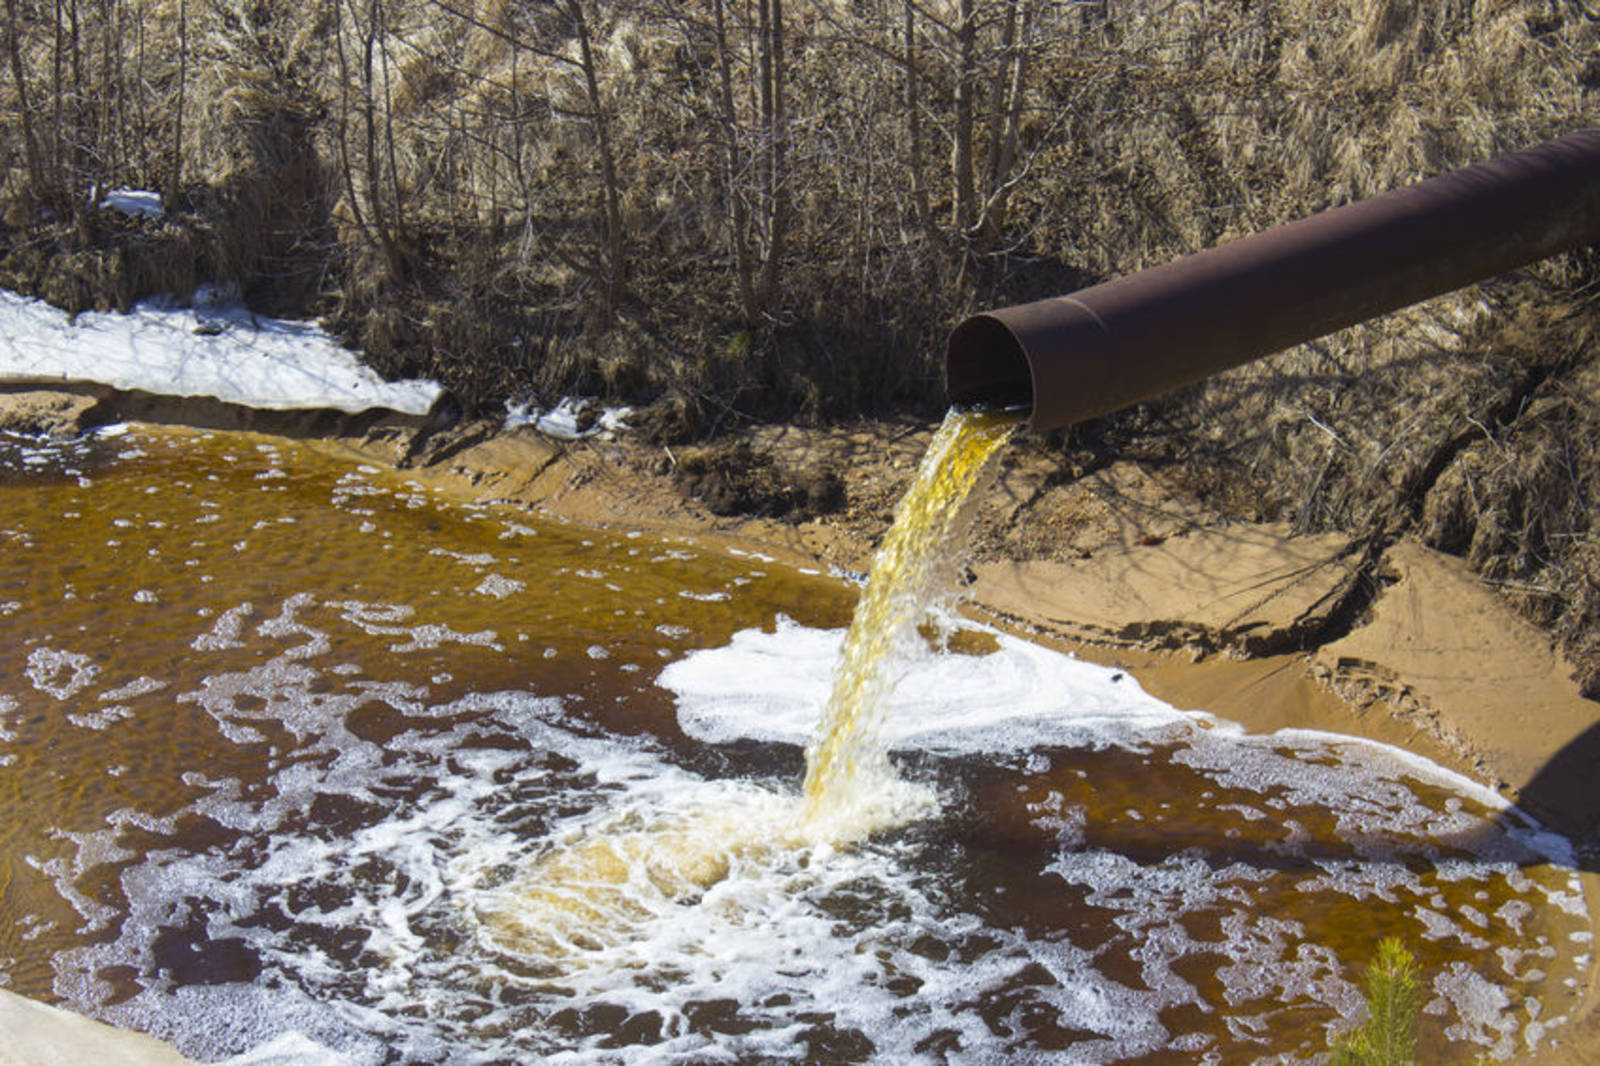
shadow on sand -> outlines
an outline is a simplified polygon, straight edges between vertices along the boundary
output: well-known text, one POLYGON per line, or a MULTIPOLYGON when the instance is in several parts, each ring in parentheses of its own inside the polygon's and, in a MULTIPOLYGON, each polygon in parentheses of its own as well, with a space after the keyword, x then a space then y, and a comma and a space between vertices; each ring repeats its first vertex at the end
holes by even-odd
POLYGON ((1597 722, 1555 753, 1521 790, 1518 806, 1548 828, 1572 840, 1578 866, 1585 871, 1600 872, 1600 722, 1597 722))

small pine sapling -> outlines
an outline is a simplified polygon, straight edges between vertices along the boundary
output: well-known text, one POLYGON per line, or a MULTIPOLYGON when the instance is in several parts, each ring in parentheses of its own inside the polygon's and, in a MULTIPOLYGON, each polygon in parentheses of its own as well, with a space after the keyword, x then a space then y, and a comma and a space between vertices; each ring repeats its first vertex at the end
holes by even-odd
POLYGON ((1336 1037, 1333 1044, 1333 1066, 1413 1066, 1415 1059, 1416 1027, 1421 1001, 1421 989, 1416 961, 1397 938, 1389 937, 1380 942, 1376 956, 1367 972, 1367 1021, 1356 1029, 1336 1037))

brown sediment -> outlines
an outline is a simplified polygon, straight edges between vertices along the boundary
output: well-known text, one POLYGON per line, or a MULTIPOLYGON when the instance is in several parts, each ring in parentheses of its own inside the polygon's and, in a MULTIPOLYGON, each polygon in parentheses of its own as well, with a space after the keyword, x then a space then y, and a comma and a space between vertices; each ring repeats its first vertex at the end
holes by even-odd
POLYGON ((1297 536, 1278 524, 1232 524, 1191 530, 1148 543, 1114 547, 1085 558, 1063 560, 997 561, 977 564, 974 597, 994 611, 1041 618, 1089 643, 1194 649, 1223 649, 1249 655, 1269 654, 1303 645, 1311 634, 1325 627, 1358 574, 1352 539, 1340 534, 1297 536))

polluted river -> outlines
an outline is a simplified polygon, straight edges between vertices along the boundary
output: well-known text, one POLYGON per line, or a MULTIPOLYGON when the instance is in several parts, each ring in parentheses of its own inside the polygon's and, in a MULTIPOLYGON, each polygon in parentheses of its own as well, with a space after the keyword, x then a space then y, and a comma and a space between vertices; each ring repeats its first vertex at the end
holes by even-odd
POLYGON ((1318 732, 1249 733, 1224 719, 1159 703, 1126 676, 961 620, 942 598, 969 491, 1010 427, 954 418, 941 433, 864 594, 848 580, 691 542, 565 523, 508 505, 468 504, 398 473, 279 438, 128 426, 60 444, 0 436, 0 973, 8 989, 162 1037, 196 1060, 319 1064, 599 1062, 1313 1062, 1364 1015, 1362 975, 1380 939, 1396 936, 1416 958, 1422 981, 1421 1061, 1504 1059, 1555 1040, 1582 996, 1592 943, 1569 845, 1471 782, 1397 749, 1318 732))

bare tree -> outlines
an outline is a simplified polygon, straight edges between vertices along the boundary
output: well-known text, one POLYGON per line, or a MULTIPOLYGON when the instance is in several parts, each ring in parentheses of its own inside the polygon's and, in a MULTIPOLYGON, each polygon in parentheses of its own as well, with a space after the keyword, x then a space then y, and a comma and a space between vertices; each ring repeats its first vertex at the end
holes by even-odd
POLYGON ((709 27, 683 13, 677 18, 692 47, 706 30, 714 59, 716 87, 711 125, 720 163, 719 188, 727 243, 732 254, 736 292, 741 315, 748 324, 768 323, 776 317, 781 300, 782 263, 787 247, 792 210, 790 159, 791 137, 785 19, 781 0, 756 0, 753 23, 749 3, 736 8, 724 0, 711 0, 709 27))
POLYGON ((581 0, 569 0, 566 6, 579 46, 579 62, 587 98, 588 118, 595 132, 601 182, 601 194, 605 231, 604 293, 608 312, 614 312, 625 293, 628 266, 627 245, 621 209, 621 194, 611 135, 611 121, 601 92, 595 55, 591 43, 588 23, 581 0))
POLYGON ((24 24, 16 0, 6 0, 7 23, 6 30, 6 51, 17 97, 17 107, 23 139, 30 194, 35 201, 47 201, 53 198, 53 193, 46 181, 44 164, 35 128, 27 75, 21 53, 21 38, 24 24))
POLYGON ((403 201, 393 154, 393 117, 389 108, 381 106, 388 86, 379 83, 381 63, 386 63, 381 38, 386 31, 387 13, 383 0, 367 0, 365 13, 358 6, 359 0, 343 0, 335 20, 335 46, 339 67, 340 104, 336 129, 341 175, 352 216, 358 229, 381 250, 390 278, 405 279, 410 273, 410 258, 403 234, 403 201), (359 124, 359 161, 352 147, 350 127, 353 116, 359 124), (347 45, 345 25, 347 20, 355 38, 353 50, 347 45), (351 50, 358 52, 358 63, 351 64, 351 50))
POLYGON ((956 48, 952 135, 952 224, 958 235, 965 237, 973 233, 976 210, 975 201, 974 147, 976 103, 979 77, 977 58, 978 21, 975 0, 958 0, 959 5, 953 30, 956 48))
POLYGON ((789 221, 788 122, 785 81, 785 37, 782 0, 758 0, 760 29, 759 40, 762 79, 763 131, 766 143, 765 232, 766 238, 765 259, 757 293, 758 311, 769 316, 777 311, 779 304, 779 272, 787 238, 789 221))
POLYGON ((189 55, 188 0, 178 0, 177 46, 178 50, 176 77, 172 108, 172 145, 166 180, 166 198, 168 203, 175 203, 180 194, 183 174, 185 109, 187 88, 189 55))

